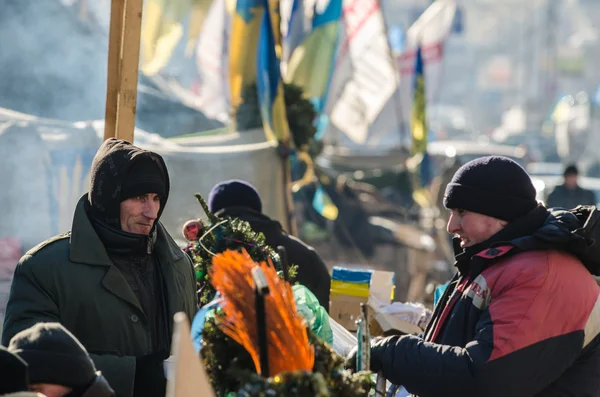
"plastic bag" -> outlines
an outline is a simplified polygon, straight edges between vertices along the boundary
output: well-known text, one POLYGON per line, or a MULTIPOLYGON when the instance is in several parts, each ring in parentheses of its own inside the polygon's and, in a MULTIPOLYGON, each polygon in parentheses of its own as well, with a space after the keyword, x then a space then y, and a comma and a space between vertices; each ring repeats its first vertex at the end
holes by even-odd
POLYGON ((330 324, 333 334, 333 342, 332 347, 335 352, 339 355, 345 358, 350 352, 353 348, 357 346, 357 339, 355 335, 350 332, 334 320, 335 319, 330 318, 330 324))
POLYGON ((330 323, 330 319, 326 311, 319 303, 316 297, 309 289, 302 285, 296 283, 292 288, 297 309, 300 314, 310 326, 315 335, 325 342, 332 346, 334 338, 330 323))

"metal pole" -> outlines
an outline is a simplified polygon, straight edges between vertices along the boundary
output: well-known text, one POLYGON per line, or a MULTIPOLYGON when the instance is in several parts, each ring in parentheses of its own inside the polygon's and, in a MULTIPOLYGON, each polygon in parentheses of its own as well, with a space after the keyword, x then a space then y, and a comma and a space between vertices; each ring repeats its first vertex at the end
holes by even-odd
POLYGON ((269 294, 269 287, 265 275, 259 266, 252 268, 252 275, 255 285, 255 306, 257 322, 257 332, 259 348, 260 368, 260 375, 264 377, 269 377, 268 346, 266 326, 265 296, 269 294))

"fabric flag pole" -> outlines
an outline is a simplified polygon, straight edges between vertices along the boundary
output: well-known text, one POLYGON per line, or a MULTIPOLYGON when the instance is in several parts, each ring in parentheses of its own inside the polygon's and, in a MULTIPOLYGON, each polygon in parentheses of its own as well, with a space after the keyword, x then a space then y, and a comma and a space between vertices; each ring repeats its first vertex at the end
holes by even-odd
POLYGON ((288 233, 297 236, 297 228, 295 220, 292 193, 292 186, 289 153, 293 145, 291 138, 286 112, 283 87, 281 78, 280 61, 276 52, 276 42, 268 0, 262 0, 261 6, 264 10, 260 27, 260 36, 257 47, 256 73, 257 93, 263 125, 267 140, 275 140, 279 142, 284 182, 284 200, 286 208, 288 233))
POLYGON ((287 145, 291 145, 290 134, 287 118, 283 93, 283 87, 281 83, 280 63, 275 50, 275 39, 273 33, 271 18, 267 0, 263 0, 264 12, 262 19, 258 48, 256 68, 257 72, 256 81, 261 114, 266 135, 268 140, 275 139, 281 143, 287 145))
POLYGON ((414 188, 413 197, 416 202, 423 207, 428 207, 431 203, 428 190, 428 186, 432 180, 430 158, 427 152, 427 141, 428 129, 426 119, 426 100, 425 81, 423 59, 421 47, 419 46, 416 53, 414 87, 414 96, 412 114, 412 123, 411 127, 412 143, 411 153, 412 157, 409 162, 409 168, 412 168, 415 172, 414 188))
POLYGON ((237 0, 233 17, 229 47, 229 85, 231 106, 235 110, 242 102, 242 92, 243 88, 256 82, 257 76, 257 50, 261 29, 263 22, 263 15, 266 8, 264 0, 237 0))

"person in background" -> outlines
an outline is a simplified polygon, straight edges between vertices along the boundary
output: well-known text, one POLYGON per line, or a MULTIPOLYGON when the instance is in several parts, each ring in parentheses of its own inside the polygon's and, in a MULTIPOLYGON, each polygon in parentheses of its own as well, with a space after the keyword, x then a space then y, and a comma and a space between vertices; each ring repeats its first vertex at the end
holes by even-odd
POLYGON ((29 369, 29 390, 41 393, 48 397, 114 397, 114 392, 99 371, 95 367, 85 348, 81 344, 71 333, 58 323, 38 323, 32 327, 19 333, 12 338, 8 346, 9 351, 17 355, 27 362, 29 369))
POLYGON ((172 336, 173 314, 184 311, 191 320, 197 309, 196 281, 191 260, 176 244, 159 220, 167 202, 170 186, 167 168, 161 156, 156 153, 141 149, 125 141, 110 138, 101 145, 92 163, 90 191, 77 202, 71 232, 54 237, 33 248, 22 257, 15 270, 3 325, 2 342, 5 346, 15 334, 41 322, 59 322, 85 346, 95 364, 119 397, 164 397, 166 388, 164 361, 169 355, 172 336))
POLYGON ((296 281, 305 286, 318 298, 320 305, 329 311, 329 303, 331 279, 327 267, 315 250, 298 239, 286 233, 279 222, 271 219, 262 213, 262 201, 256 188, 249 183, 241 180, 228 180, 215 185, 210 192, 208 200, 209 210, 218 216, 223 217, 238 218, 249 223, 253 231, 264 234, 267 245, 274 249, 280 246, 285 247, 289 264, 298 266, 296 281))
POLYGON ((549 208, 559 208, 572 209, 580 205, 596 205, 597 201, 594 192, 580 187, 578 183, 578 178, 579 172, 576 165, 571 164, 566 167, 563 175, 564 177, 564 183, 556 186, 546 199, 546 206, 549 208))

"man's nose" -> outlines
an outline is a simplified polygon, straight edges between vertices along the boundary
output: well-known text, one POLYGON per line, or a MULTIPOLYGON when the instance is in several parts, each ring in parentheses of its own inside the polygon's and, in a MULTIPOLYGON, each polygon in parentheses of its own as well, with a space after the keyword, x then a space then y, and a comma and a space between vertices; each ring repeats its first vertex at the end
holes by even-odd
POLYGON ((152 200, 148 200, 148 201, 144 209, 144 211, 143 215, 148 218, 152 220, 153 220, 157 219, 158 213, 160 209, 160 202, 152 200))
POLYGON ((454 212, 453 211, 450 215, 447 226, 447 232, 450 234, 456 234, 460 229, 460 227, 459 222, 457 218, 454 214, 454 212))

